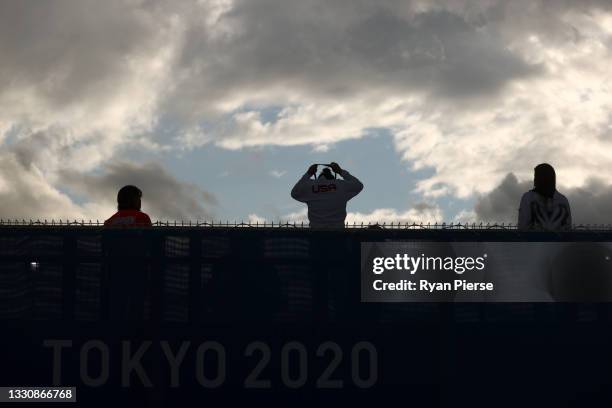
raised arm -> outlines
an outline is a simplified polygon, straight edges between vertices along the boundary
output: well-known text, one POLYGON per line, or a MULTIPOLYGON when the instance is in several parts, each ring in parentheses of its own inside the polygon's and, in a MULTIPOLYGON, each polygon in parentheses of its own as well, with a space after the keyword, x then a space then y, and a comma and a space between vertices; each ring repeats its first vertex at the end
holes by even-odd
POLYGON ((341 175, 345 182, 346 190, 349 195, 349 199, 355 196, 361 192, 364 186, 363 186, 362 182, 352 175, 346 170, 342 170, 341 175))
POLYGON ((306 173, 300 178, 293 188, 291 192, 291 197, 298 201, 302 202, 306 202, 309 195, 310 189, 309 191, 310 184, 309 180, 312 175, 316 174, 317 168, 317 164, 310 166, 306 173))
POLYGON ((364 187, 360 180, 359 180, 348 172, 347 170, 341 168, 336 162, 329 164, 335 172, 341 175, 344 180, 345 190, 348 196, 347 199, 350 199, 360 193, 364 187))

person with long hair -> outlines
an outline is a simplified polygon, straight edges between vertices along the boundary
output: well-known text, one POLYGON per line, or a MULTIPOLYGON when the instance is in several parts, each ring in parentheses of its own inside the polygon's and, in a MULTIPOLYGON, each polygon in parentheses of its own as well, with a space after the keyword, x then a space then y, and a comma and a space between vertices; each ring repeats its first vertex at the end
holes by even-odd
POLYGON ((527 229, 558 230, 570 229, 572 225, 572 220, 569 202, 567 198, 556 190, 556 174, 554 168, 549 164, 543 163, 538 165, 534 169, 534 188, 524 194, 521 200, 518 219, 518 228, 523 230, 527 229))

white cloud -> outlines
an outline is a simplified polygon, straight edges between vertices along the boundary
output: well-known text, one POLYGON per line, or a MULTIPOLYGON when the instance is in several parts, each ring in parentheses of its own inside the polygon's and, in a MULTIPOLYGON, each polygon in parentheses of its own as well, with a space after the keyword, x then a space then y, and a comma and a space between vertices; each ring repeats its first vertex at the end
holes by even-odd
POLYGON ((287 173, 286 170, 278 170, 274 169, 276 170, 272 170, 268 173, 273 177, 276 178, 280 178, 284 176, 287 173))
POLYGON ((248 217, 248 222, 252 224, 262 224, 267 223, 267 222, 266 218, 263 217, 256 214, 249 214, 248 217))
POLYGON ((8 170, 2 174, 6 192, 1 213, 7 216, 103 219, 115 205, 92 203, 80 205, 63 192, 65 181, 61 174, 86 173, 97 169, 117 153, 118 149, 134 144, 144 148, 156 148, 153 140, 143 143, 143 136, 151 133, 159 119, 157 107, 168 85, 170 64, 174 57, 178 28, 172 18, 156 19, 136 1, 102 3, 93 1, 67 2, 33 4, 19 3, 0 3, 0 52, 3 56, 0 72, 0 140, 1 145, 0 160, 8 170))
POLYGON ((348 212, 346 222, 350 224, 362 224, 405 223, 434 223, 443 221, 443 216, 441 210, 437 206, 428 204, 421 203, 405 211, 400 211, 390 208, 384 208, 376 209, 369 213, 348 212))
POLYGON ((112 203, 113 208, 116 204, 115 197, 119 188, 128 184, 137 185, 143 192, 143 208, 153 219, 174 220, 209 220, 214 219, 212 209, 218 204, 215 196, 193 184, 182 182, 167 172, 161 165, 151 162, 139 164, 118 161, 114 161, 105 165, 103 171, 99 174, 62 173, 62 177, 65 187, 89 198, 92 202, 100 204, 112 203))
POLYGON ((454 217, 453 221, 456 223, 465 224, 469 224, 474 223, 477 221, 477 217, 476 213, 472 210, 462 210, 454 217))
MULTIPOLYGON (((612 85, 609 74, 612 58, 611 3, 604 1, 516 1, 488 0, 463 2, 386 0, 381 2, 306 0, 271 1, 212 0, 189 3, 165 1, 148 2, 128 0, 105 2, 88 1, 43 3, 5 2, 0 4, 0 142, 0 160, 10 172, 2 178, 3 191, 22 191, 7 212, 72 213, 83 217, 96 216, 97 206, 81 207, 62 192, 63 173, 97 171, 126 147, 135 145, 169 154, 168 150, 195 149, 211 143, 229 149, 271 145, 307 145, 324 150, 341 140, 366 137, 370 128, 388 128, 402 157, 413 169, 432 169, 419 182, 416 189, 429 200, 447 194, 463 197, 490 192, 510 171, 525 179, 538 162, 552 162, 567 188, 580 188, 595 175, 603 184, 612 182, 607 170, 612 159, 612 85), (33 202, 19 207, 16 202, 41 196, 47 199, 44 208, 33 202), (23 179, 20 187, 10 181, 23 179)), ((416 214, 383 209, 354 217, 408 219, 416 214)))
POLYGON ((412 168, 435 170, 418 183, 417 190, 428 198, 449 194, 463 198, 492 189, 510 171, 525 177, 538 162, 553 162, 569 186, 577 187, 612 161, 610 134, 610 82, 607 67, 611 65, 609 23, 611 14, 608 3, 591 1, 554 3, 489 1, 459 2, 411 2, 387 1, 380 5, 337 3, 331 5, 314 0, 295 2, 235 2, 231 12, 217 18, 229 34, 223 41, 211 43, 199 35, 187 40, 183 62, 188 66, 204 64, 203 52, 232 48, 224 57, 195 72, 209 80, 194 83, 189 75, 175 88, 176 94, 196 98, 216 95, 215 109, 200 108, 200 115, 206 117, 207 141, 231 149, 267 145, 309 145, 322 150, 344 139, 365 137, 369 128, 388 128, 395 137, 395 146, 412 168), (268 106, 283 106, 273 122, 261 115, 268 106), (316 5, 325 8, 326 18, 317 12, 316 5))
POLYGON ((279 220, 281 222, 297 223, 301 223, 308 224, 307 212, 307 208, 303 208, 303 209, 293 212, 287 214, 280 217, 279 220))
POLYGON ((50 186, 42 171, 34 165, 25 166, 16 155, 4 154, 0 164, 0 201, 4 204, 0 208, 0 218, 23 219, 104 220, 116 211, 116 195, 119 188, 128 184, 134 184, 143 191, 143 210, 150 214, 153 219, 188 220, 209 220, 213 218, 213 209, 217 206, 216 196, 191 184, 182 182, 171 175, 161 166, 155 163, 133 164, 122 162, 112 162, 105 165, 99 174, 85 174, 68 170, 61 171, 59 176, 62 181, 62 191, 50 186), (64 192, 68 190, 85 199, 78 205, 64 192))
MULTIPOLYGON (((14 155, 4 155, 0 160, 0 201, 2 205, 0 209, 0 218, 21 219, 54 219, 71 220, 85 218, 89 219, 84 209, 73 203, 67 195, 49 185, 42 171, 34 166, 25 169, 14 155)), ((94 211, 94 220, 98 213, 94 211)))
MULTIPOLYGON (((346 223, 353 224, 358 224, 409 223, 430 223, 441 222, 443 217, 441 209, 437 206, 433 204, 423 203, 419 203, 408 209, 403 211, 391 208, 379 208, 367 213, 355 212, 347 212, 346 223)), ((299 223, 308 224, 307 212, 307 208, 284 215, 278 219, 282 222, 299 223)))

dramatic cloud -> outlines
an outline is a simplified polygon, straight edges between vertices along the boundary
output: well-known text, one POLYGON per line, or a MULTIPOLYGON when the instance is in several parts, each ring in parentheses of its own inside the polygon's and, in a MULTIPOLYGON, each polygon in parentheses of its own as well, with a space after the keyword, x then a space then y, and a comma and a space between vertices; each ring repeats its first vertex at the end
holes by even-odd
POLYGON ((67 187, 73 189, 76 193, 84 195, 97 203, 112 203, 112 207, 116 207, 116 195, 119 188, 128 184, 137 185, 143 192, 143 209, 155 219, 184 220, 209 220, 213 217, 209 208, 217 204, 216 198, 210 193, 203 190, 192 184, 180 182, 156 163, 147 163, 138 165, 122 162, 115 162, 104 167, 104 173, 99 175, 64 174, 63 179, 67 187))
MULTIPOLYGON (((424 171, 415 189, 429 202, 445 195, 466 198, 492 191, 510 171, 525 180, 535 164, 546 160, 555 164, 567 189, 587 188, 595 176, 603 186, 612 183, 612 178, 604 171, 612 160, 612 87, 608 68, 612 65, 612 3, 601 0, 528 1, 476 0, 455 1, 387 0, 372 2, 348 0, 207 0, 177 3, 168 0, 80 1, 0 2, 0 137, 2 166, 6 173, 2 175, 2 194, 12 194, 3 213, 28 215, 27 210, 57 215, 70 212, 87 217, 97 216, 99 207, 80 204, 62 188, 67 174, 81 174, 84 179, 114 171, 105 164, 118 158, 129 162, 129 147, 170 154, 214 145, 229 149, 274 145, 309 145, 321 151, 342 140, 367 137, 373 129, 388 129, 407 167, 424 171), (46 204, 28 202, 44 193, 46 204)), ((193 203, 199 199, 182 195, 188 201, 157 206, 160 216, 197 216, 208 213, 193 203)), ((479 217, 505 213, 490 203, 480 203, 479 217)), ((86 188, 80 202, 93 203, 96 192, 86 188)), ((396 216, 403 219, 410 214, 378 211, 378 217, 396 216)))
MULTIPOLYGON (((500 185, 495 188, 489 193, 480 197, 475 204, 473 216, 476 216, 476 220, 471 221, 480 221, 496 223, 508 222, 513 223, 517 223, 519 205, 522 195, 533 187, 533 182, 527 181, 519 182, 515 174, 509 173, 503 180, 500 185)), ((469 217, 466 221, 470 221, 469 217)))
MULTIPOLYGON (((514 174, 508 174, 500 185, 487 194, 480 197, 475 206, 473 217, 466 216, 464 221, 501 222, 517 223, 519 205, 522 194, 533 188, 532 180, 519 181, 514 174)), ((576 188, 557 187, 569 199, 574 224, 612 224, 612 219, 609 214, 612 207, 612 184, 604 182, 599 179, 590 179, 584 186, 576 188)))
POLYGON ((21 219, 64 219, 77 219, 86 218, 83 209, 73 203, 69 197, 51 186, 41 171, 35 167, 24 167, 14 155, 0 155, 0 214, 0 218, 21 219))
POLYGON ((222 34, 216 36, 190 31, 181 55, 182 75, 171 100, 191 101, 185 110, 205 123, 188 130, 183 140, 189 148, 213 142, 228 148, 272 144, 283 145, 310 144, 324 146, 348 138, 364 137, 370 128, 389 128, 405 160, 415 169, 433 168, 433 173, 419 182, 417 191, 432 197, 448 194, 465 197, 492 189, 511 170, 524 177, 538 161, 552 161, 565 172, 568 186, 581 186, 591 175, 612 160, 610 134, 610 86, 608 78, 612 24, 609 4, 602 1, 526 2, 482 1, 454 2, 333 2, 314 1, 237 1, 220 13, 215 23, 222 34), (216 101, 213 107, 196 103, 201 97, 216 101), (579 161, 579 157, 589 157, 588 163, 579 161))
POLYGON ((127 184, 137 185, 143 192, 143 208, 154 220, 210 220, 217 203, 216 198, 211 194, 191 184, 179 181, 158 164, 150 163, 139 165, 121 162, 116 162, 106 165, 101 173, 91 174, 64 171, 60 174, 63 190, 58 190, 50 187, 42 172, 34 167, 27 168, 14 156, 4 155, 0 161, 0 173, 12 177, 0 177, 0 200, 3 204, 0 208, 0 218, 21 219, 57 219, 68 220, 93 219, 103 220, 116 211, 116 197, 118 189, 127 184), (83 197, 83 202, 75 203, 65 192, 71 191, 73 197, 83 197))
POLYGON ((54 169, 62 157, 60 165, 67 165, 80 158, 78 165, 81 169, 92 168, 108 156, 114 147, 135 141, 137 135, 151 130, 157 119, 155 107, 167 81, 173 47, 173 26, 168 18, 159 20, 135 2, 104 2, 86 1, 74 2, 61 0, 33 5, 26 2, 1 2, 0 7, 0 52, 3 62, 0 68, 0 129, 4 131, 0 135, 10 147, 14 142, 48 156, 40 162, 50 169, 54 169))
POLYGON ((172 52, 174 30, 171 19, 155 19, 150 10, 144 10, 142 2, 102 2, 90 1, 75 2, 58 0, 34 5, 26 2, 0 2, 0 53, 3 62, 0 66, 0 161, 3 171, 0 177, 3 216, 33 218, 98 218, 106 216, 111 207, 96 203, 89 197, 84 197, 85 205, 79 205, 65 191, 61 174, 78 173, 85 174, 96 169, 120 148, 135 144, 152 149, 157 148, 152 141, 142 142, 141 136, 152 131, 158 118, 156 106, 166 84, 172 52))

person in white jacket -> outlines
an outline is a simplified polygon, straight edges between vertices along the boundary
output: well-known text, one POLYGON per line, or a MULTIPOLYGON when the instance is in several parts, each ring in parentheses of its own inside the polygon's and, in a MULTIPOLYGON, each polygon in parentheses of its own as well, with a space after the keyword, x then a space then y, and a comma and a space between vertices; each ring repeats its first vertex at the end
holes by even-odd
POLYGON ((317 164, 313 164, 292 189, 291 195, 295 200, 306 203, 308 207, 308 216, 310 227, 319 228, 343 228, 347 214, 346 209, 346 203, 363 189, 363 184, 346 170, 342 169, 337 163, 333 162, 329 165, 334 172, 340 175, 343 179, 336 179, 329 168, 325 168, 317 179, 310 179, 317 173, 317 164))
POLYGON ((535 167, 534 172, 534 188, 524 194, 521 200, 518 219, 518 228, 522 230, 531 229, 540 229, 552 231, 571 229, 572 223, 571 212, 568 199, 556 190, 556 174, 554 168, 545 162, 535 167))

